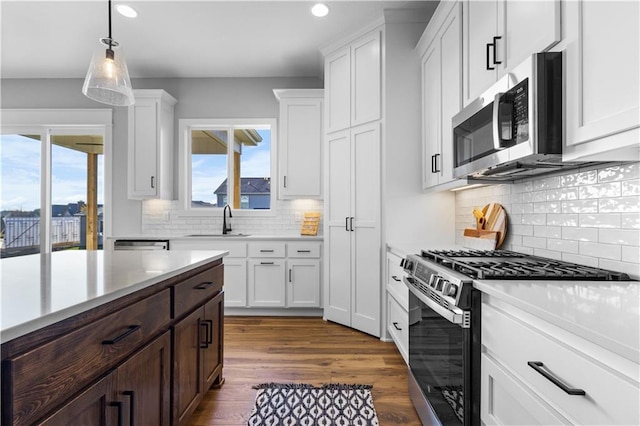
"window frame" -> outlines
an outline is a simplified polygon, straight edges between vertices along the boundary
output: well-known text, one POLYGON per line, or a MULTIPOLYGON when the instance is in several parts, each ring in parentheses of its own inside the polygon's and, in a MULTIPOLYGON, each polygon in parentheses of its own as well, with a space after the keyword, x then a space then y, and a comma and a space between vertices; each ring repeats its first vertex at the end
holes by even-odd
MULTIPOLYGON (((178 191, 179 209, 176 215, 186 217, 192 216, 201 217, 221 216, 224 207, 213 207, 195 208, 191 207, 192 183, 192 170, 191 166, 192 152, 191 136, 192 130, 201 130, 214 127, 231 129, 243 127, 252 128, 270 126, 270 177, 271 183, 270 208, 262 210, 242 209, 233 209, 233 217, 276 217, 277 187, 277 147, 278 143, 277 120, 273 118, 230 118, 228 119, 178 119, 179 138, 178 173, 178 191)), ((227 154, 227 182, 230 182, 233 174, 233 156, 229 155, 234 145, 230 143, 227 154)))
POLYGON ((52 182, 51 147, 51 137, 60 134, 99 134, 103 136, 103 173, 104 225, 103 238, 107 238, 112 228, 112 188, 111 184, 112 172, 112 119, 113 111, 108 109, 0 109, 2 120, 0 124, 0 133, 7 134, 31 133, 40 135, 41 150, 40 201, 41 220, 40 227, 40 253, 52 253, 51 232, 51 222, 52 218, 51 205, 52 182))

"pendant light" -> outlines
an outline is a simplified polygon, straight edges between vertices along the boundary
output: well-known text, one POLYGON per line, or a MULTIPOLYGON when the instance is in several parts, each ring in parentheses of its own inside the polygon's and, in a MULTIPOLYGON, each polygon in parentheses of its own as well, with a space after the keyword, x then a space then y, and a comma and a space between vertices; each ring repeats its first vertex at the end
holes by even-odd
POLYGON ((111 25, 111 0, 108 0, 108 17, 109 33, 108 37, 99 39, 102 45, 94 52, 84 83, 82 90, 84 95, 93 100, 110 105, 117 106, 126 106, 134 104, 135 101, 124 55, 118 43, 112 38, 111 25))

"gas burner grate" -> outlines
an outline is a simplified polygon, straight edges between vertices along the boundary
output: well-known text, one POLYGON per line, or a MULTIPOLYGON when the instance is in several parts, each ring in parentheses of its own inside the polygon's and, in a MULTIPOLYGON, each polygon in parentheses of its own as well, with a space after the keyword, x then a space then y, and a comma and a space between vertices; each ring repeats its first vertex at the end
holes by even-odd
POLYGON ((547 280, 577 280, 600 281, 627 281, 631 278, 626 274, 577 264, 504 250, 483 251, 479 250, 422 250, 421 257, 439 264, 445 267, 475 279, 503 279, 522 280, 526 279, 547 280))

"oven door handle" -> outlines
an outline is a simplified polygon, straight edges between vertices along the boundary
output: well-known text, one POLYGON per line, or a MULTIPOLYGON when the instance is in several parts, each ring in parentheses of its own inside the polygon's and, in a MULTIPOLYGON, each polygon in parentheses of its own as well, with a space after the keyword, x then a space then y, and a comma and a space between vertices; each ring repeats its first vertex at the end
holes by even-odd
POLYGON ((413 294, 428 307, 447 320, 452 323, 458 325, 462 328, 470 328, 470 316, 460 309, 460 313, 454 312, 440 305, 422 293, 410 283, 408 277, 403 277, 403 281, 409 290, 413 294))

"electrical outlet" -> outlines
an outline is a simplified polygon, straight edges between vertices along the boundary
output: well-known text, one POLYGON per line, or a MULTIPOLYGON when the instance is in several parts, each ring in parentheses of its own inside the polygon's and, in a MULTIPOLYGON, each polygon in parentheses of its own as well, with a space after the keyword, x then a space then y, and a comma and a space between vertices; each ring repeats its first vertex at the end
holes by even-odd
POLYGON ((294 218, 295 222, 300 222, 301 220, 301 213, 299 212, 295 212, 294 214, 294 218))

